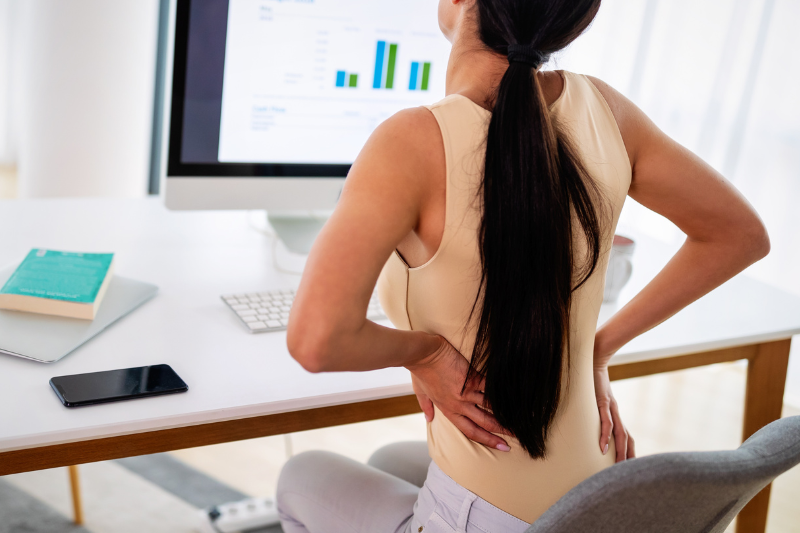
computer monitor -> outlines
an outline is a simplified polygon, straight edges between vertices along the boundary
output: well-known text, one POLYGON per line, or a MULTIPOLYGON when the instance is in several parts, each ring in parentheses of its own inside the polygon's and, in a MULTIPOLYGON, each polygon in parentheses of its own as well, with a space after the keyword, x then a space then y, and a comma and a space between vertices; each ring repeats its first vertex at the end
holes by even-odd
POLYGON ((438 28, 436 0, 176 0, 171 9, 172 44, 168 62, 168 115, 164 188, 167 206, 172 209, 267 209, 270 213, 333 209, 352 161, 378 124, 401 109, 435 102, 443 97, 450 46, 438 28))

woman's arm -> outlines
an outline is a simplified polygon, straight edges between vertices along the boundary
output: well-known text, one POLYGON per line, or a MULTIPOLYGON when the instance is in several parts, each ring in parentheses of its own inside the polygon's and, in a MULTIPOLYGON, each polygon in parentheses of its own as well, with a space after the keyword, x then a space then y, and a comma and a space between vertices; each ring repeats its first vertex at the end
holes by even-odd
MULTIPOLYGON (((767 232, 757 213, 738 191, 708 164, 660 131, 650 119, 630 101, 600 80, 591 79, 607 101, 617 121, 632 165, 633 175, 629 196, 644 206, 667 218, 686 234, 686 240, 677 253, 653 280, 598 330, 595 343, 595 371, 607 372, 607 365, 612 355, 630 340, 659 324, 766 255, 770 247, 767 232)), ((613 430, 612 414, 602 412, 616 409, 615 403, 609 402, 605 409, 601 406, 603 425, 602 443, 613 430)), ((615 434, 619 454, 620 436, 615 434)))
POLYGON ((419 227, 421 212, 432 197, 433 184, 442 184, 445 173, 444 147, 438 124, 428 109, 418 108, 398 113, 377 128, 352 166, 336 209, 314 243, 291 311, 287 340, 290 353, 303 367, 312 372, 333 371, 359 371, 405 366, 415 375, 415 386, 426 382, 425 393, 433 399, 449 419, 470 438, 491 447, 506 446, 505 441, 489 432, 503 432, 493 417, 475 405, 484 402, 479 383, 471 384, 461 395, 467 360, 441 337, 419 331, 405 331, 384 327, 365 319, 367 306, 381 269, 390 255, 404 238, 419 227), (446 387, 449 393, 436 395, 446 387))
POLYGON ((426 189, 426 181, 434 178, 443 154, 442 142, 434 118, 427 110, 420 108, 401 112, 380 125, 369 139, 350 171, 336 209, 314 243, 292 308, 288 331, 288 345, 291 354, 309 371, 360 371, 413 364, 440 348, 441 339, 423 332, 403 331, 383 327, 365 319, 366 309, 382 267, 399 242, 417 226, 426 189))
POLYGON ((769 238, 764 225, 755 210, 739 192, 715 170, 694 154, 667 136, 635 105, 603 82, 593 79, 608 102, 617 120, 631 160, 633 175, 629 196, 644 206, 667 218, 686 234, 686 241, 672 259, 652 281, 598 331, 599 342, 598 355, 600 362, 607 362, 611 355, 633 338, 654 327, 765 256, 770 250, 769 238))

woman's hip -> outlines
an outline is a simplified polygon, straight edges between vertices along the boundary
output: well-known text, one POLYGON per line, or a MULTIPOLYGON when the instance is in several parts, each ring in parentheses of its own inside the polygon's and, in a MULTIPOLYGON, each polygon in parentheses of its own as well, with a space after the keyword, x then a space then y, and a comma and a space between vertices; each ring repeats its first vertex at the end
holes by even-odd
POLYGON ((444 473, 435 463, 431 462, 426 480, 414 507, 414 514, 406 529, 407 533, 461 533, 524 532, 530 525, 489 503, 460 485, 444 473))

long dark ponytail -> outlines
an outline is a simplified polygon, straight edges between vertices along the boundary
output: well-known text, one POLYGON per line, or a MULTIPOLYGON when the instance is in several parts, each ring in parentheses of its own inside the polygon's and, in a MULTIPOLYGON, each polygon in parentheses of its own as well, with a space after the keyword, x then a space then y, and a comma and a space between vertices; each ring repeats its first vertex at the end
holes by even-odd
POLYGON ((479 236, 482 268, 481 289, 473 311, 481 310, 468 380, 477 374, 485 377, 485 398, 499 423, 511 431, 531 457, 545 457, 545 443, 561 399, 562 376, 568 371, 571 294, 594 272, 599 259, 603 231, 599 189, 587 174, 565 134, 551 118, 536 75, 537 62, 568 45, 587 28, 599 8, 600 0, 476 0, 476 14, 480 37, 486 47, 511 59, 496 94, 487 140, 483 187, 483 212, 479 236), (586 242, 585 253, 578 253, 573 239, 582 236, 586 242), (514 61, 515 54, 525 61, 514 61))

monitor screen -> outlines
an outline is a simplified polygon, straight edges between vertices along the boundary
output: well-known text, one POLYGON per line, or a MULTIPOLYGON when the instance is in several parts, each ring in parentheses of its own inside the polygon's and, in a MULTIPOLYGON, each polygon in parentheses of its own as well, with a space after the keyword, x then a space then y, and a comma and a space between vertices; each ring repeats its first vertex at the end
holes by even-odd
POLYGON ((384 120, 401 109, 432 103, 444 97, 445 75, 450 46, 438 28, 436 0, 181 0, 177 1, 168 176, 344 176, 372 131, 384 120))

